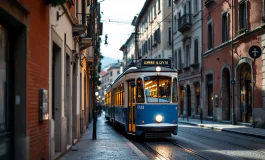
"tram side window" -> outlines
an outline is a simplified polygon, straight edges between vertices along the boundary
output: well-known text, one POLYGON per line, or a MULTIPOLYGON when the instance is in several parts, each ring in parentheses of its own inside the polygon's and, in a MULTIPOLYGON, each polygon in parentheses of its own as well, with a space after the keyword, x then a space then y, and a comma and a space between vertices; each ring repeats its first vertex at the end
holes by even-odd
POLYGON ((143 88, 142 79, 138 78, 137 81, 137 89, 136 93, 137 91, 136 98, 137 103, 144 103, 144 93, 143 88))
POLYGON ((145 77, 144 87, 146 96, 146 101, 149 103, 169 103, 171 99, 171 88, 170 90, 171 83, 171 79, 170 77, 162 76, 148 76, 150 77, 145 77))
POLYGON ((121 88, 121 105, 124 105, 124 85, 122 83, 121 88))
POLYGON ((124 105, 124 88, 122 83, 121 85, 116 88, 115 91, 115 105, 124 105))
POLYGON ((178 96, 177 87, 177 80, 178 79, 174 78, 173 83, 173 87, 172 100, 173 103, 177 103, 178 102, 178 98, 177 94, 178 96))

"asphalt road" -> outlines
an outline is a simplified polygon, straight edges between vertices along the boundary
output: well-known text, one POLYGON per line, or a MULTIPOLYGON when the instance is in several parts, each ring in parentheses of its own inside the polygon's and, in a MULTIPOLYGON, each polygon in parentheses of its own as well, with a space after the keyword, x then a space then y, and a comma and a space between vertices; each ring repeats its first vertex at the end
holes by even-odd
POLYGON ((230 133, 208 129, 202 128, 201 127, 179 124, 179 130, 178 135, 172 135, 172 137, 165 139, 161 139, 141 140, 130 139, 139 149, 151 159, 181 159, 185 160, 196 159, 231 160, 237 159, 260 160, 265 160, 265 140, 263 139, 246 136, 230 133))

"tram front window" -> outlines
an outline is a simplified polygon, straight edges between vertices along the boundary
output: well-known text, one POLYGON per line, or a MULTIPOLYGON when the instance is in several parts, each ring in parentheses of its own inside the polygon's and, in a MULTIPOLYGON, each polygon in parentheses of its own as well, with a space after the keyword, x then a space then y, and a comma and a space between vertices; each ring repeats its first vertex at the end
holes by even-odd
POLYGON ((170 82, 171 78, 170 77, 162 76, 151 76, 143 78, 145 79, 144 86, 146 98, 146 102, 149 103, 169 103, 171 98, 170 96, 171 94, 170 86, 171 86, 170 82))

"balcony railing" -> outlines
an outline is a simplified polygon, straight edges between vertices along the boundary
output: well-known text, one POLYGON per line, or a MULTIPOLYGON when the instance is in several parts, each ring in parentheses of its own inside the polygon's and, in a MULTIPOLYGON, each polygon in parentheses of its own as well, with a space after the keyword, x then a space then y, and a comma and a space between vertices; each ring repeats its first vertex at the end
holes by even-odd
POLYGON ((183 33, 184 32, 187 30, 189 30, 192 26, 192 21, 191 23, 192 18, 191 20, 192 15, 190 14, 185 14, 179 18, 178 21, 178 30, 183 33))

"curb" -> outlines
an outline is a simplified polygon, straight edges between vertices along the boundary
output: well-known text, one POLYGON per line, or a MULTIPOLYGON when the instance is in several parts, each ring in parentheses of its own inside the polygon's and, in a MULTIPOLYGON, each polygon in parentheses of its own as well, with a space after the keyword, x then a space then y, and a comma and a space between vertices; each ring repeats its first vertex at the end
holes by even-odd
POLYGON ((258 138, 265 139, 265 135, 263 136, 264 135, 259 135, 248 133, 235 131, 227 129, 221 129, 213 127, 206 126, 202 124, 197 124, 189 122, 180 122, 179 120, 179 123, 190 125, 194 126, 198 126, 204 128, 212 129, 213 130, 227 132, 236 134, 248 136, 258 138))
POLYGON ((131 148, 133 152, 135 152, 138 157, 142 160, 149 160, 149 158, 142 152, 132 143, 126 138, 124 137, 122 137, 122 140, 131 148))

